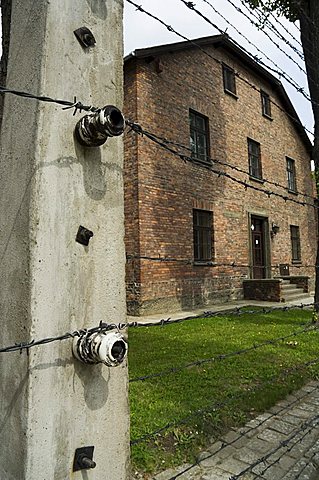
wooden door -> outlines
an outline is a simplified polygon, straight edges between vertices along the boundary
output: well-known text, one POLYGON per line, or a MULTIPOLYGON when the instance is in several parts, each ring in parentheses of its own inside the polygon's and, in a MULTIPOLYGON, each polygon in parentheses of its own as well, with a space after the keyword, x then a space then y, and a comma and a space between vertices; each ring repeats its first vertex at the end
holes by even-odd
POLYGON ((259 279, 266 278, 265 251, 265 219, 260 218, 256 217, 251 217, 252 253, 252 278, 259 279))

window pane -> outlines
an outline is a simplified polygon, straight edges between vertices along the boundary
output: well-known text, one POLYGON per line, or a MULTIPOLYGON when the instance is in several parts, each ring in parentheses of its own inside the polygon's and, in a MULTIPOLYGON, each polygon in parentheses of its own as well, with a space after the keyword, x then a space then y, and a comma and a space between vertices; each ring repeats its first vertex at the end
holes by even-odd
POLYGON ((223 65, 223 77, 224 87, 225 91, 232 92, 232 93, 236 94, 235 74, 234 70, 229 67, 225 65, 223 65))
POLYGON ((190 146, 192 153, 192 157, 205 162, 209 161, 208 134, 208 119, 202 115, 198 114, 193 111, 189 111, 190 127, 190 146))
POLYGON ((190 136, 190 147, 193 154, 196 154, 196 136, 195 131, 192 131, 191 129, 190 136))
POLYGON ((211 260, 212 256, 212 212, 205 211, 199 210, 193 210, 193 228, 194 250, 194 260, 201 261, 206 261, 211 260))
POLYGON ((197 152, 200 159, 205 160, 206 158, 206 153, 207 149, 206 142, 206 136, 202 134, 198 134, 197 137, 197 152))
POLYGON ((262 112, 263 114, 264 115, 271 116, 271 107, 270 96, 265 92, 261 91, 262 112))
POLYGON ((248 150, 249 172, 252 177, 253 177, 261 179, 262 177, 261 161, 260 150, 260 144, 250 139, 248 139, 248 150))
POLYGON ((202 131, 205 132, 206 130, 205 120, 204 118, 200 116, 196 116, 196 127, 197 129, 202 131))
POLYGON ((291 225, 290 227, 291 233, 291 239, 292 257, 292 261, 301 261, 301 256, 300 237, 300 233, 299 228, 300 227, 291 225))
POLYGON ((296 185, 295 162, 293 159, 287 158, 287 179, 288 189, 294 192, 298 191, 297 190, 296 185))

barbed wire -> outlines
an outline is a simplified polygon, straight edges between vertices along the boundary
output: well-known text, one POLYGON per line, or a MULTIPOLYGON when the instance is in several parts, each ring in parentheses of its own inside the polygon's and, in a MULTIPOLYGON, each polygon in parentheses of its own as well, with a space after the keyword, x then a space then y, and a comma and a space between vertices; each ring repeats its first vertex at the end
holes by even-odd
MULTIPOLYGON (((217 267, 227 267, 236 268, 253 269, 255 265, 249 264, 242 264, 234 261, 229 263, 223 262, 217 262, 213 260, 205 261, 196 261, 193 257, 187 258, 180 258, 164 256, 160 256, 142 255, 126 253, 126 261, 141 260, 147 260, 155 262, 164 263, 162 262, 175 263, 173 262, 192 265, 197 264, 202 264, 206 266, 217 267)), ((315 268, 319 267, 319 265, 313 264, 304 264, 284 263, 282 264, 276 264, 258 267, 263 270, 279 270, 283 264, 286 268, 286 266, 290 268, 315 268)))
MULTIPOLYGON (((269 12, 269 16, 274 19, 276 23, 280 25, 280 26, 293 40, 296 43, 302 48, 303 48, 301 41, 298 40, 289 30, 279 19, 279 18, 274 15, 273 12, 269 12)), ((270 22, 268 18, 267 19, 267 25, 269 24, 273 26, 276 31, 280 33, 276 27, 270 22)), ((300 30, 295 23, 291 22, 289 23, 293 25, 297 28, 298 33, 300 33, 300 30)), ((303 56, 302 51, 298 50, 299 54, 303 56)), ((262 13, 258 7, 257 9, 259 13, 260 11, 260 16, 262 13)))
MULTIPOLYGON (((297 479, 302 478, 301 476, 307 467, 311 464, 313 460, 315 460, 318 454, 317 449, 316 450, 311 456, 307 462, 307 463, 305 462, 303 467, 302 468, 298 473, 298 476, 293 480, 299 480, 297 479)), ((312 446, 311 448, 312 448, 316 445, 316 441, 312 446)), ((317 465, 317 464, 316 460, 314 463, 317 465)))
MULTIPOLYGON (((291 48, 302 59, 300 50, 299 53, 294 49, 295 47, 288 42, 285 37, 280 37, 280 33, 269 20, 268 17, 265 17, 266 12, 261 10, 260 8, 256 8, 252 9, 246 4, 244 0, 240 0, 242 4, 248 12, 256 18, 258 23, 255 25, 258 29, 260 25, 266 24, 271 31, 279 38, 291 48), (279 35, 276 34, 277 31, 279 35)), ((264 4, 262 4, 266 11, 268 16, 272 16, 290 35, 302 48, 303 50, 307 49, 308 53, 311 57, 314 57, 314 53, 310 49, 306 47, 293 36, 275 16, 271 10, 264 4)), ((319 28, 305 10, 299 5, 300 12, 306 20, 308 24, 308 29, 310 26, 318 32, 319 28)), ((301 34, 301 30, 294 22, 290 22, 298 31, 299 34, 301 34)), ((314 81, 312 77, 307 77, 310 78, 314 81)), ((276 46, 278 45, 273 42, 276 46)), ((273 40, 270 38, 271 42, 273 40)))
POLYGON ((276 459, 261 472, 258 474, 261 476, 272 466, 279 462, 283 455, 287 453, 293 449, 298 443, 302 443, 303 439, 319 424, 319 415, 316 415, 309 420, 305 421, 300 428, 293 433, 286 439, 280 442, 278 446, 274 448, 269 452, 251 464, 246 468, 236 475, 231 476, 228 480, 237 480, 257 466, 261 463, 265 463, 268 459, 280 450, 286 447, 286 451, 280 456, 276 459), (299 438, 290 446, 288 444, 304 431, 304 434, 299 438))
MULTIPOLYGON (((152 432, 131 440, 131 445, 137 445, 153 438, 170 429, 186 424, 188 421, 197 416, 202 416, 213 411, 220 410, 232 402, 241 398, 247 394, 247 390, 243 392, 240 391, 223 401, 215 403, 213 405, 195 410, 186 416, 180 419, 172 421, 152 432)), ((284 369, 279 375, 274 375, 269 379, 250 390, 251 393, 255 393, 263 388, 267 385, 271 385, 280 379, 284 375, 286 376, 291 373, 298 371, 319 362, 319 357, 316 359, 284 369)))
POLYGON ((159 140, 150 133, 142 128, 140 125, 129 120, 126 120, 127 125, 136 133, 143 136, 143 135, 153 142, 160 146, 164 149, 185 162, 195 163, 203 168, 208 170, 219 177, 224 177, 242 186, 247 190, 248 188, 261 193, 265 194, 269 197, 274 196, 280 198, 286 202, 291 202, 303 206, 309 206, 316 209, 319 209, 319 205, 313 204, 309 202, 305 201, 300 201, 270 190, 266 190, 264 189, 248 183, 233 176, 226 172, 219 170, 214 169, 212 165, 200 162, 196 162, 196 159, 187 155, 181 153, 168 146, 165 142, 159 140))
POLYGON ((313 322, 309 322, 307 327, 301 330, 296 331, 286 335, 272 339, 266 340, 258 344, 253 344, 252 346, 235 351, 230 352, 222 354, 218 354, 213 357, 198 360, 176 367, 172 367, 162 371, 129 379, 129 383, 163 377, 172 374, 176 374, 184 370, 195 366, 197 367, 201 366, 205 364, 226 360, 233 357, 237 357, 251 352, 270 345, 275 345, 286 340, 290 338, 294 338, 302 334, 315 331, 319 329, 317 325, 309 327, 313 322))
MULTIPOLYGON (((233 37, 229 37, 232 42, 238 47, 242 49, 245 53, 251 57, 259 64, 265 68, 271 71, 279 76, 279 78, 284 78, 297 92, 301 94, 309 101, 316 106, 318 104, 312 100, 309 94, 307 94, 303 88, 300 88, 300 85, 288 74, 283 71, 275 62, 271 60, 271 62, 277 67, 275 68, 271 67, 265 63, 262 59, 254 55, 243 46, 238 43, 233 37)), ((204 20, 216 29, 224 36, 226 32, 224 31, 199 10, 195 6, 193 2, 188 1, 184 0, 180 0, 185 6, 194 12, 204 20)), ((285 54, 291 61, 297 65, 301 72, 303 72, 306 76, 306 71, 288 54, 282 49, 279 44, 272 40, 275 46, 285 54)), ((259 50, 256 45, 249 41, 250 44, 254 45, 255 48, 259 50)), ((266 56, 262 51, 261 53, 266 57, 266 56)), ((231 26, 230 22, 227 23, 231 26)))
MULTIPOLYGON (((204 49, 195 41, 190 39, 184 35, 175 30, 172 26, 168 24, 155 15, 145 10, 142 6, 137 4, 132 0, 126 0, 127 2, 136 7, 137 10, 162 24, 166 29, 191 44, 198 49, 204 54, 213 60, 217 63, 222 66, 223 62, 217 58, 212 55, 204 49)), ((285 114, 296 124, 303 127, 302 128, 306 131, 312 135, 313 135, 313 132, 303 125, 301 124, 300 119, 288 112, 272 99, 270 98, 270 103, 274 105, 281 111, 285 114)), ((234 75, 240 80, 254 90, 260 94, 261 91, 259 87, 250 82, 247 78, 243 77, 239 72, 234 70, 234 75)), ((228 38, 227 34, 224 36, 228 38)))
MULTIPOLYGON (((287 75, 292 81, 296 83, 294 79, 290 76, 270 57, 254 43, 245 35, 232 23, 218 10, 207 0, 201 0, 209 5, 212 10, 219 16, 230 26, 237 32, 237 34, 244 38, 247 43, 252 46, 260 53, 278 69, 285 75, 287 75)), ((298 64, 299 70, 306 74, 306 71, 298 64)), ((301 59, 304 60, 303 55, 299 53, 297 48, 298 55, 301 55, 301 59)), ((277 32, 280 39, 285 37, 279 36, 281 32, 277 32)), ((269 20, 267 22, 276 30, 269 20)), ((296 48, 292 46, 291 48, 295 49, 296 48)))
POLYGON ((0 353, 6 353, 20 351, 21 354, 23 350, 27 351, 32 347, 44 345, 58 341, 62 341, 76 337, 79 337, 85 334, 99 332, 105 332, 117 328, 114 324, 108 324, 100 322, 99 326, 88 329, 82 329, 71 332, 68 332, 62 335, 54 337, 47 337, 42 339, 36 340, 32 340, 28 342, 17 342, 11 345, 4 347, 0 347, 0 353))
POLYGON ((247 306, 235 307, 220 311, 204 311, 200 314, 187 316, 182 318, 174 319, 169 318, 165 319, 163 318, 157 321, 143 322, 134 321, 121 324, 114 324, 113 328, 121 329, 141 327, 151 327, 164 326, 179 323, 186 321, 200 319, 229 315, 234 316, 239 316, 245 314, 253 315, 258 314, 269 314, 275 312, 301 309, 301 310, 315 307, 317 303, 309 303, 305 304, 302 303, 294 305, 288 305, 276 307, 261 307, 257 309, 248 310, 247 306))
MULTIPOLYGON (((191 148, 179 142, 175 142, 164 137, 160 136, 141 127, 141 125, 131 121, 132 120, 126 120, 127 125, 132 129, 131 124, 138 126, 137 128, 141 129, 142 134, 148 135, 155 139, 168 145, 172 145, 182 149, 192 154, 193 152, 191 148)), ((214 163, 228 167, 240 173, 242 173, 251 178, 250 172, 234 165, 228 162, 222 161, 222 160, 210 157, 206 157, 208 162, 214 163)), ((278 187, 290 193, 292 192, 288 187, 276 182, 267 179, 267 178, 263 178, 259 181, 278 187)), ((301 195, 314 201, 318 200, 312 195, 298 191, 297 190, 292 193, 296 195, 301 195)), ((189 158, 194 161, 194 159, 190 154, 189 158)))
MULTIPOLYGON (((262 12, 258 9, 253 10, 249 8, 247 4, 240 0, 245 9, 256 19, 258 23, 257 23, 247 14, 239 7, 234 4, 232 0, 227 0, 236 10, 248 19, 253 26, 262 31, 267 38, 276 46, 278 45, 273 41, 270 35, 261 28, 260 29, 261 25, 264 25, 270 30, 282 41, 297 54, 300 59, 304 61, 304 57, 303 53, 283 36, 262 12), (258 12, 258 16, 256 12, 258 12)), ((278 22, 293 39, 296 42, 303 48, 301 42, 296 39, 278 20, 278 22)), ((273 18, 277 20, 275 16, 271 12, 267 12, 273 16, 273 18)), ((287 56, 286 52, 284 50, 283 53, 287 56)))
POLYGON ((295 398, 290 402, 272 413, 268 413, 266 417, 262 420, 255 426, 249 427, 243 427, 241 433, 230 442, 226 442, 222 441, 220 447, 212 452, 208 454, 204 457, 198 458, 193 464, 188 466, 177 474, 169 478, 168 480, 175 480, 185 473, 189 471, 194 468, 202 462, 215 456, 223 450, 229 446, 233 445, 241 439, 245 437, 249 433, 256 430, 271 419, 276 417, 280 414, 310 395, 318 389, 317 385, 311 391, 307 391, 302 395, 297 398, 295 398))
MULTIPOLYGON (((264 11, 259 8, 252 9, 246 4, 244 0, 240 0, 242 4, 248 12, 256 18, 259 23, 255 26, 263 25, 266 21, 266 24, 270 23, 269 29, 273 31, 276 34, 276 30, 273 24, 268 20, 268 16, 272 16, 284 29, 284 27, 275 16, 271 10, 265 4, 261 5, 266 9, 264 11)), ((313 19, 309 16, 305 9, 304 9, 299 5, 300 12, 307 21, 309 25, 308 26, 312 25, 312 28, 319 32, 318 26, 314 23, 313 19)), ((288 45, 289 43, 284 36, 282 39, 279 35, 275 35, 288 45)), ((291 34, 290 34, 295 41, 299 43, 303 50, 305 47, 291 34)), ((292 22, 289 22, 297 28, 299 34, 301 34, 300 28, 292 22)), ((313 56, 313 52, 307 49, 309 55, 313 56)), ((295 49, 290 43, 290 48, 295 49)), ((296 51, 299 57, 301 53, 299 50, 299 55, 296 51)), ((286 30, 287 34, 288 32, 287 28, 286 30)))
POLYGON ((0 85, 0 94, 10 94, 24 98, 36 100, 43 102, 53 103, 58 105, 63 106, 62 110, 74 109, 73 116, 79 111, 95 112, 99 111, 99 109, 90 105, 85 105, 74 97, 73 102, 65 100, 50 98, 52 97, 35 95, 27 92, 11 89, 0 85))

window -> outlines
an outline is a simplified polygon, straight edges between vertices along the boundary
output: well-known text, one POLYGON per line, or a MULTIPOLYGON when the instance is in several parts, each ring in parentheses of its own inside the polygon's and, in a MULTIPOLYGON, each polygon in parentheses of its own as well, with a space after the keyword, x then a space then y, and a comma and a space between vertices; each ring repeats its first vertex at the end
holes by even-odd
POLYGON ((235 71, 231 68, 225 65, 222 66, 223 72, 223 78, 224 90, 226 93, 230 93, 234 95, 236 95, 236 94, 235 71))
POLYGON ((301 257, 300 238, 300 234, 299 227, 297 226, 292 225, 290 226, 291 238, 292 258, 292 262, 301 262, 301 257))
POLYGON ((269 118, 271 118, 271 107, 270 96, 265 92, 261 90, 261 95, 262 113, 263 115, 269 118))
POLYGON ((193 210, 193 226, 194 248, 194 261, 210 261, 212 258, 213 236, 212 233, 212 212, 200 210, 193 210))
POLYGON ((296 181, 295 162, 293 159, 286 157, 287 178, 288 190, 292 192, 297 192, 296 181))
POLYGON ((262 179, 261 158, 260 148, 260 144, 257 142, 248 138, 248 151, 249 169, 249 173, 251 177, 259 179, 262 179))
POLYGON ((208 118, 194 111, 190 110, 189 112, 190 132, 190 145, 192 153, 192 158, 205 162, 209 162, 209 145, 208 141, 209 137, 208 130, 208 118))

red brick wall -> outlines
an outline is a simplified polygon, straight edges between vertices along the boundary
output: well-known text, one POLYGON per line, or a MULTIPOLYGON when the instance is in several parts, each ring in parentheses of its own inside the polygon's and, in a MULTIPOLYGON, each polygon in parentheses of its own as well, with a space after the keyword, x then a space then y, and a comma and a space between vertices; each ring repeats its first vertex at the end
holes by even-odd
MULTIPOLYGON (((248 189, 193 163, 184 162, 154 144, 144 137, 137 138, 135 133, 128 133, 125 140, 126 156, 125 184, 126 194, 126 253, 152 257, 166 257, 192 260, 193 256, 193 208, 201 208, 213 211, 214 225, 214 261, 219 264, 237 263, 246 265, 250 264, 250 253, 248 213, 268 217, 269 226, 273 222, 280 226, 279 232, 273 239, 269 238, 271 265, 291 262, 290 224, 300 225, 302 265, 314 265, 315 227, 314 210, 248 189)), ((126 65, 125 86, 126 115, 139 122, 143 128, 189 147, 189 107, 209 117, 210 143, 210 156, 248 171, 247 136, 261 143, 263 177, 287 186, 285 156, 295 159, 298 191, 313 194, 313 185, 311 181, 309 155, 291 120, 272 103, 272 121, 262 116, 260 94, 244 82, 236 78, 238 100, 223 91, 221 66, 197 49, 190 49, 161 56, 162 73, 156 73, 155 62, 148 63, 143 59, 130 60, 126 65)), ((191 307, 242 296, 242 278, 249 278, 249 268, 208 266, 199 266, 184 262, 163 262, 148 260, 136 260, 127 267, 128 305, 131 311, 150 312, 191 307), (133 299, 130 285, 133 277, 139 294, 138 298, 133 299)), ((213 53, 251 82, 269 93, 273 101, 281 105, 281 100, 266 82, 247 69, 221 49, 211 47, 213 53)), ((305 198, 267 184, 261 184, 230 168, 214 164, 214 168, 219 169, 260 188, 270 189, 301 201, 305 198)), ((308 275, 313 279, 314 268, 290 267, 291 275, 308 275)), ((279 270, 273 269, 272 275, 279 274, 279 270)))
MULTIPOLYGON (((138 175, 138 136, 127 133, 124 137, 124 198, 125 220, 125 242, 127 254, 132 253, 139 254, 139 198, 138 175)), ((126 70, 124 85, 125 85, 125 101, 124 114, 127 119, 131 119, 137 122, 137 92, 136 71, 135 64, 132 62, 126 70)), ((140 272, 139 261, 132 259, 127 261, 126 270, 126 279, 127 301, 131 309, 139 305, 140 291, 140 272)))

